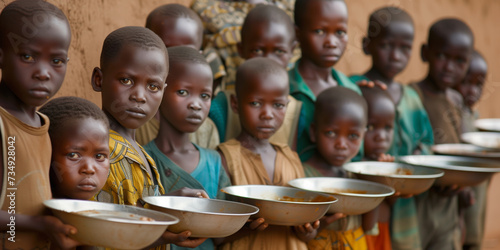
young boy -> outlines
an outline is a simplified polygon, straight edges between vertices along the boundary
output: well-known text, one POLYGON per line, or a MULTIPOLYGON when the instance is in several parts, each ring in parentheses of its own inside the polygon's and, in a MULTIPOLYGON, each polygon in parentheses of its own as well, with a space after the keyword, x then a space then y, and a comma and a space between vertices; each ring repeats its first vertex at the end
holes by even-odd
MULTIPOLYGON (((258 57, 265 57, 273 60, 278 63, 285 69, 288 65, 296 45, 294 26, 291 19, 284 11, 273 5, 258 5, 250 11, 246 17, 241 30, 241 35, 242 39, 238 46, 238 50, 241 57, 247 59, 258 57)), ((232 110, 229 104, 231 96, 235 94, 234 89, 219 92, 213 101, 210 113, 218 128, 221 142, 226 141, 234 138, 240 134, 241 128, 238 114, 232 110)), ((289 101, 283 124, 280 128, 270 139, 271 142, 284 143, 293 148, 294 142, 296 138, 298 121, 301 114, 301 103, 291 96, 288 96, 289 101)))
MULTIPOLYGON (((433 24, 430 29, 427 44, 423 45, 421 53, 423 61, 429 63, 429 69, 427 77, 421 81, 412 85, 419 95, 428 114, 433 128, 435 143, 460 143, 461 121, 459 110, 452 102, 453 95, 459 95, 452 87, 464 80, 468 68, 474 45, 473 33, 466 24, 457 19, 442 19, 433 24)), ((457 196, 449 193, 445 195, 435 188, 416 197, 420 232, 423 248, 445 249, 450 248, 457 249, 461 248, 458 218, 458 205, 457 196)))
MULTIPOLYGON (((203 25, 198 15, 188 8, 179 4, 167 4, 158 7, 149 14, 146 21, 146 27, 154 32, 162 39, 167 48, 175 46, 187 46, 200 51, 203 40, 203 25)), ((190 138, 192 142, 202 147, 215 149, 219 142, 219 137, 216 126, 211 119, 206 119, 204 123, 195 132, 190 134, 190 138)), ((157 113, 154 118, 149 120, 146 124, 140 127, 136 132, 136 139, 141 145, 145 145, 157 137, 159 126, 159 113, 157 113)), ((218 78, 220 73, 219 64, 215 61, 219 58, 210 54, 213 52, 205 51, 204 56, 210 59, 214 78, 218 78)))
MULTIPOLYGON (((454 87, 460 93, 463 98, 463 103, 461 107, 462 123, 462 133, 475 131, 474 122, 480 115, 473 108, 481 96, 487 73, 488 67, 484 58, 479 52, 474 51, 472 55, 468 71, 463 81, 454 87)), ((464 217, 465 227, 465 234, 464 249, 481 249, 484 233, 485 218, 487 198, 487 192, 490 180, 471 188, 474 194, 475 202, 472 206, 461 208, 464 217)))
MULTIPOLYGON (((396 7, 385 7, 375 11, 370 15, 367 36, 363 40, 363 51, 372 58, 372 66, 365 74, 352 76, 349 78, 355 82, 363 80, 380 81, 386 84, 388 92, 396 106, 396 115, 393 127, 394 137, 388 153, 394 156, 400 156, 416 154, 430 154, 430 145, 433 145, 433 132, 428 116, 418 95, 413 88, 396 82, 395 77, 405 69, 410 59, 414 37, 414 22, 407 12, 396 7)), ((418 234, 418 223, 414 198, 401 198, 396 200, 392 208, 391 232, 392 248, 397 249, 420 249, 420 238, 418 234)))
MULTIPOLYGON (((394 103, 388 92, 379 88, 360 87, 368 106, 368 115, 367 130, 364 137, 364 160, 373 161, 394 162, 394 156, 387 154, 393 139, 393 128, 396 110, 394 103)), ((378 214, 376 217, 378 225, 378 235, 372 235, 367 233, 366 237, 367 243, 369 249, 393 249, 391 245, 390 228, 389 224, 391 217, 391 208, 388 200, 384 200, 380 205, 378 209, 378 214)))
MULTIPOLYGON (((94 90, 101 93, 103 111, 107 115, 110 125, 109 147, 110 151, 110 172, 107 180, 103 188, 96 196, 96 200, 118 204, 135 205, 141 205, 140 198, 144 196, 160 195, 165 193, 154 161, 135 140, 135 130, 151 119, 158 110, 166 83, 169 67, 167 50, 162 40, 149 29, 129 26, 118 29, 110 33, 106 38, 103 44, 100 63, 101 67, 95 67, 92 76, 92 85, 94 90)), ((174 236, 167 231, 155 245, 171 242, 185 241, 191 233, 187 231, 174 236)), ((202 243, 204 239, 200 241, 190 240, 182 243, 195 243, 190 246, 196 246, 202 243)))
POLYGON ((51 149, 48 131, 50 119, 36 110, 59 90, 65 77, 71 33, 67 18, 59 8, 45 1, 22 0, 12 2, 3 9, 0 15, 0 65, 2 69, 0 87, 0 164, 1 168, 0 175, 1 197, 0 196, 1 249, 50 249, 50 242, 63 248, 72 248, 78 244, 68 236, 76 233, 76 228, 64 224, 57 218, 46 214, 43 201, 52 198, 49 177, 51 149))
POLYGON ((49 129, 52 147, 52 161, 51 165, 50 178, 53 197, 74 199, 89 200, 100 191, 107 179, 109 172, 109 123, 107 118, 100 108, 91 102, 77 97, 61 97, 52 100, 43 106, 39 111, 48 116, 51 122, 49 129))
MULTIPOLYGON (((203 148, 191 142, 188 134, 195 132, 207 117, 210 108, 212 89, 212 74, 209 66, 205 59, 197 50, 183 46, 168 48, 170 72, 167 78, 168 85, 165 89, 162 102, 160 106, 160 128, 157 138, 145 146, 145 150, 149 153, 158 166, 161 181, 167 192, 176 190, 183 187, 205 190, 210 198, 224 198, 223 193, 220 192, 221 188, 231 185, 228 177, 222 166, 220 156, 216 151, 203 148)), ((208 239, 196 249, 214 249, 213 241, 208 239)), ((175 245, 170 249, 181 249, 175 245)))
MULTIPOLYGON (((255 184, 284 186, 289 181, 296 178, 304 177, 304 173, 297 155, 285 144, 270 143, 269 138, 281 127, 286 110, 288 91, 288 82, 286 70, 274 61, 266 58, 253 58, 242 64, 237 71, 236 84, 236 96, 231 97, 231 106, 239 115, 242 129, 239 136, 219 145, 222 161, 227 170, 233 185, 255 184)), ((232 237, 233 241, 225 244, 222 249, 307 249, 305 242, 314 236, 319 221, 312 224, 307 224, 301 227, 270 226, 264 231, 249 231, 245 228, 232 237)), ((267 225, 261 217, 257 222, 267 225)))
POLYGON ((344 52, 347 44, 347 22, 348 16, 346 4, 342 1, 328 0, 297 0, 295 3, 294 15, 296 28, 296 33, 302 52, 302 56, 296 64, 294 68, 289 71, 290 85, 290 94, 298 100, 302 101, 305 117, 299 123, 297 146, 297 151, 302 161, 308 160, 314 152, 314 144, 311 142, 308 129, 312 123, 316 98, 323 90, 333 86, 340 86, 349 88, 360 94, 358 86, 351 81, 342 73, 332 68, 338 61, 344 52))
MULTIPOLYGON (((349 178, 341 166, 352 159, 359 152, 367 124, 367 105, 362 96, 350 89, 341 87, 332 87, 323 91, 316 99, 313 120, 310 127, 311 140, 317 145, 315 152, 303 165, 306 177, 319 177, 324 176, 349 178)), ((327 217, 322 220, 317 236, 307 244, 310 249, 368 249, 363 228, 371 229, 375 223, 374 218, 369 218, 370 212, 364 216, 348 216, 332 224, 332 219, 327 217), (371 225, 363 226, 369 219, 373 221, 371 225)))

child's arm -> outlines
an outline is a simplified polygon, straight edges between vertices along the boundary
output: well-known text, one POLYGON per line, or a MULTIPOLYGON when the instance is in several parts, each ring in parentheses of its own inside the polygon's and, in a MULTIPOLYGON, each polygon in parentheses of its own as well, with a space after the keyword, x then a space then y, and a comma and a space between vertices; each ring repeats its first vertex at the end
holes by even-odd
POLYGON ((320 225, 320 221, 318 220, 312 223, 307 223, 303 225, 293 227, 295 233, 298 238, 303 241, 306 242, 310 241, 310 240, 314 239, 319 231, 318 230, 320 225))
POLYGON ((362 227, 365 232, 370 230, 373 229, 373 228, 378 221, 379 215, 379 207, 383 204, 381 203, 382 204, 378 206, 374 209, 362 215, 362 227))
POLYGON ((329 225, 334 222, 347 216, 342 213, 335 213, 327 216, 326 215, 321 218, 320 220, 320 224, 318 229, 317 232, 320 232, 329 225))
POLYGON ((205 198, 209 198, 209 197, 205 190, 199 189, 193 189, 185 187, 169 193, 165 194, 165 196, 179 196, 192 197, 205 198))
MULTIPOLYGON (((34 231, 46 234, 50 238, 51 242, 55 243, 62 249, 71 249, 82 244, 70 238, 69 235, 76 234, 77 230, 76 228, 70 225, 63 224, 59 219, 53 216, 43 215, 45 216, 31 216, 19 214, 15 215, 16 226, 16 230, 34 231)), ((8 224, 12 215, 8 214, 7 212, 2 210, 0 213, 0 231, 5 232, 9 229, 8 224)))

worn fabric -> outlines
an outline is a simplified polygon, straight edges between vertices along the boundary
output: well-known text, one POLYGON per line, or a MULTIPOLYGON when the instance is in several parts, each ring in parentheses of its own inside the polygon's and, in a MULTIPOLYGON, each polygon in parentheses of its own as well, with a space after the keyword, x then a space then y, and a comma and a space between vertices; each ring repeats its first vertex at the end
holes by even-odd
MULTIPOLYGON (((209 116, 215 120, 215 124, 222 142, 235 138, 241 133, 241 126, 238 114, 231 109, 230 102, 231 95, 235 95, 235 90, 227 90, 225 91, 221 91, 213 101, 212 104, 209 116)), ((286 144, 292 147, 297 131, 298 123, 299 119, 302 115, 302 103, 291 96, 288 96, 288 102, 284 119, 281 126, 269 140, 273 143, 277 143, 286 144)))
POLYGON ((390 224, 391 242, 392 248, 396 250, 398 249, 403 250, 415 250, 422 249, 419 227, 419 222, 415 198, 400 198, 396 200, 391 209, 391 219, 390 224))
POLYGON ((154 176, 150 176, 146 169, 146 163, 142 161, 141 156, 127 140, 115 131, 110 130, 110 135, 109 144, 110 154, 109 158, 110 164, 110 172, 107 181, 99 193, 94 197, 96 201, 130 205, 137 205, 138 200, 142 197, 151 196, 157 196, 165 193, 162 185, 160 181, 160 176, 154 161, 141 146, 139 146, 149 165, 154 176))
MULTIPOLYGON (((296 153, 291 150, 286 144, 272 144, 277 151, 273 181, 271 181, 268 175, 260 156, 245 148, 236 139, 232 139, 218 146, 226 161, 232 185, 245 185, 249 184, 272 185, 285 186, 291 180, 305 176, 299 159, 296 153)), ((299 240, 296 236, 291 227, 270 225, 266 230, 254 232, 237 240, 223 245, 221 248, 225 250, 230 249, 238 250, 245 249, 288 250, 292 250, 307 249, 306 243, 299 240)))
POLYGON ((474 250, 478 250, 482 249, 482 245, 484 237, 485 229, 485 225, 487 202, 487 196, 490 179, 480 184, 471 188, 474 193, 475 197, 475 203, 471 206, 464 209, 465 235, 465 240, 464 245, 468 247, 467 249, 474 250))
MULTIPOLYGON (((431 152, 430 148, 434 143, 433 132, 431 124, 428 116, 417 92, 411 87, 403 85, 402 88, 402 95, 400 100, 396 107, 396 115, 393 129, 394 134, 392 143, 388 153, 394 156, 400 156, 411 155, 418 150, 423 154, 430 154, 431 152)), ((364 75, 356 75, 349 78, 354 82, 357 82, 363 80, 371 80, 364 75)))
MULTIPOLYGON (((0 107, 0 129, 3 159, 3 176, 0 203, 1 210, 7 211, 12 210, 11 205, 11 197, 15 198, 15 214, 20 214, 34 216, 38 216, 47 214, 42 201, 52 198, 51 192, 49 174, 51 159, 52 148, 48 132, 49 124, 49 118, 41 113, 37 113, 42 122, 42 127, 33 127, 26 124, 0 107), (10 174, 14 171, 15 175, 10 174)), ((45 235, 35 232, 15 230, 15 242, 8 241, 9 233, 1 233, 2 239, 2 243, 0 249, 49 249, 50 243, 45 235)))
POLYGON ((366 235, 366 239, 368 247, 368 249, 373 250, 390 250, 392 249, 391 245, 391 241, 389 227, 389 223, 387 222, 378 222, 378 235, 366 235))
MULTIPOLYGON (((204 148, 215 149, 220 142, 219 139, 219 134, 217 128, 215 124, 208 116, 205 120, 195 132, 188 134, 191 142, 204 148)), ((152 118, 146 123, 138 129, 136 131, 136 139, 139 144, 144 146, 157 137, 160 125, 160 122, 154 118, 152 118)))
MULTIPOLYGON (((290 84, 290 94, 298 100, 303 102, 302 107, 304 116, 300 118, 297 133, 297 151, 302 161, 306 161, 313 155, 315 146, 313 142, 311 142, 309 134, 309 129, 312 122, 313 121, 316 97, 304 80, 300 74, 297 63, 288 73, 290 84)), ((339 87, 340 86, 348 88, 360 94, 361 96, 361 92, 358 86, 342 73, 332 68, 332 76, 337 82, 339 87)), ((359 150, 362 151, 362 146, 359 150)))

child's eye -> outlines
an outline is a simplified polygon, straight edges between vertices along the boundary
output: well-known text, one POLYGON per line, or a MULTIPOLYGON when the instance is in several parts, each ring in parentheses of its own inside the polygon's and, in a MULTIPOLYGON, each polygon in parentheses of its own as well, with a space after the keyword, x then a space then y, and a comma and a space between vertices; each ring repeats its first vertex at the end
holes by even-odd
POLYGON ((445 57, 444 53, 439 53, 435 56, 439 59, 445 59, 445 57))
POLYGON ((76 160, 80 158, 80 155, 78 153, 72 152, 67 154, 67 158, 69 158, 71 160, 76 160))
POLYGON ((385 128, 385 130, 389 131, 393 129, 393 127, 389 125, 386 125, 385 128))
POLYGON ((96 154, 95 157, 98 161, 103 161, 108 157, 104 154, 96 154))
POLYGON ((314 33, 319 35, 323 35, 324 33, 325 32, 321 29, 318 29, 314 30, 314 33))
POLYGON ((120 82, 125 85, 132 85, 132 83, 131 79, 127 78, 122 78, 124 79, 120 79, 120 82))
POLYGON ((461 64, 466 62, 466 59, 464 58, 457 58, 456 61, 457 63, 461 64))
POLYGON ((64 64, 65 62, 65 60, 57 58, 55 59, 53 59, 52 62, 53 64, 58 66, 64 64))
POLYGON ((335 137, 336 133, 335 135, 335 132, 330 130, 331 131, 326 131, 325 134, 327 137, 335 137))
POLYGON ((148 84, 148 87, 147 85, 148 90, 152 91, 153 92, 157 92, 161 89, 160 88, 158 85, 154 84, 148 84))
POLYGON ((285 106, 285 104, 280 103, 276 103, 275 102, 274 107, 278 109, 283 109, 285 106))
POLYGON ((187 96, 188 95, 188 91, 184 90, 179 90, 177 91, 178 95, 183 96, 187 96))
POLYGON ((339 36, 343 36, 347 34, 347 32, 343 30, 340 30, 336 31, 336 34, 339 36))
POLYGON ((374 130, 374 126, 372 125, 368 125, 367 127, 367 131, 373 131, 374 130))
POLYGON ((285 50, 277 49, 275 52, 276 54, 281 55, 286 54, 286 51, 285 50))
POLYGON ((253 49, 252 52, 252 54, 259 54, 259 55, 263 53, 262 49, 253 49))
POLYGON ((356 140, 360 138, 359 134, 353 133, 352 133, 348 135, 348 138, 352 140, 356 140))
POLYGON ((210 100, 211 99, 211 95, 204 93, 203 93, 200 95, 203 100, 210 100))
POLYGON ((21 54, 21 59, 26 62, 34 62, 35 60, 33 56, 28 54, 23 54, 22 56, 21 54))
POLYGON ((260 107, 260 103, 255 101, 251 102, 250 101, 250 105, 254 107, 260 107))

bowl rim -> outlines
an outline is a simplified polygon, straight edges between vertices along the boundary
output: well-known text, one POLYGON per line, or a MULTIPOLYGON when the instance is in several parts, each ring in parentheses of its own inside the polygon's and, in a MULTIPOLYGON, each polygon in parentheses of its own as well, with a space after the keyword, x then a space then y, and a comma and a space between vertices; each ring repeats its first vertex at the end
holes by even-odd
POLYGON ((329 205, 334 203, 338 201, 338 198, 328 194, 301 189, 293 187, 280 186, 274 185, 232 185, 221 189, 227 195, 229 195, 242 198, 254 200, 260 200, 270 202, 288 204, 293 204, 314 205, 329 205), (332 201, 310 202, 287 201, 283 201, 271 199, 263 198, 259 198, 244 196, 239 195, 227 192, 226 189, 229 188, 241 188, 262 187, 267 187, 271 186, 274 188, 285 189, 299 191, 306 191, 312 193, 314 193, 314 195, 320 195, 324 197, 330 197, 334 199, 332 201))
POLYGON ((413 165, 408 164, 401 162, 389 162, 367 161, 363 161, 361 162, 354 162, 348 163, 343 165, 343 168, 347 171, 356 174, 360 174, 370 176, 386 177, 398 179, 436 179, 441 177, 444 175, 444 171, 434 168, 429 168, 425 166, 413 165), (388 165, 403 165, 407 167, 416 168, 414 167, 421 168, 426 168, 437 173, 425 175, 422 174, 420 175, 401 175, 395 174, 387 175, 371 173, 361 172, 353 170, 352 168, 358 165, 363 165, 365 164, 388 165))
POLYGON ((323 193, 333 195, 338 195, 356 197, 370 198, 374 198, 387 197, 392 195, 395 193, 395 189, 387 185, 382 184, 375 182, 363 180, 347 178, 337 177, 302 177, 304 178, 299 178, 289 181, 289 185, 293 186, 300 189, 315 192, 323 193), (306 179, 310 179, 308 180, 318 179, 322 179, 339 180, 357 183, 361 183, 376 186, 390 190, 390 192, 378 194, 366 194, 348 193, 340 192, 336 193, 310 189, 300 188, 293 185, 293 182, 297 182, 306 179))
POLYGON ((473 140, 471 140, 471 137, 477 136, 482 137, 493 137, 500 138, 500 132, 468 132, 461 134, 461 136, 460 137, 462 141, 481 147, 488 149, 495 149, 500 150, 500 145, 499 145, 496 147, 487 146, 483 145, 475 144, 473 140))
POLYGON ((431 146, 432 151, 440 155, 459 156, 464 156, 477 158, 481 158, 490 159, 500 158, 500 150, 496 150, 491 148, 487 148, 479 146, 473 144, 461 143, 447 143, 443 144, 436 144, 431 146), (486 150, 486 153, 473 152, 461 151, 456 153, 450 152, 445 149, 450 148, 456 148, 460 149, 465 147, 474 148, 480 150, 486 150))
POLYGON ((500 132, 500 129, 492 129, 492 126, 490 126, 486 125, 490 122, 498 122, 500 128, 500 118, 481 118, 483 119, 478 119, 474 121, 474 126, 479 129, 492 132, 500 132))
POLYGON ((459 166, 446 164, 439 162, 447 160, 451 161, 472 162, 488 164, 500 166, 500 161, 497 161, 489 159, 484 159, 472 157, 459 156, 437 155, 410 155, 408 156, 402 156, 399 160, 405 163, 416 166, 421 166, 434 168, 447 170, 468 172, 489 173, 495 173, 500 172, 500 167, 490 168, 479 167, 459 166), (422 162, 420 158, 430 158, 422 162))
MULTIPOLYGON (((176 217, 167 213, 152 210, 131 205, 126 205, 93 201, 82 200, 70 199, 50 199, 43 202, 44 206, 52 210, 69 214, 84 218, 91 220, 103 221, 119 223, 126 224, 151 225, 158 225, 167 226, 179 223, 180 220, 176 217), (55 207, 52 203, 59 202, 63 202, 68 201, 80 203, 96 203, 108 205, 116 205, 122 207, 129 207, 135 209, 142 210, 149 213, 151 212, 154 214, 162 216, 167 216, 171 219, 168 221, 161 221, 157 220, 151 221, 146 221, 130 220, 115 218, 111 218, 94 217, 76 213, 80 211, 70 211, 62 209, 55 207)), ((80 210, 82 211, 93 210, 91 209, 80 210)), ((97 210, 106 210, 104 209, 94 209, 97 210)))
POLYGON ((143 197, 142 199, 146 204, 157 207, 183 212, 188 212, 193 213, 210 215, 225 216, 232 216, 236 217, 243 216, 250 216, 258 213, 259 212, 259 208, 255 206, 252 205, 239 202, 225 200, 217 199, 207 199, 207 200, 211 202, 224 203, 229 203, 241 205, 245 207, 249 207, 255 210, 253 212, 245 213, 233 213, 211 212, 197 211, 181 209, 165 207, 160 205, 154 204, 148 201, 148 200, 167 197, 167 198, 178 199, 180 198, 185 199, 206 199, 206 198, 191 197, 179 196, 146 196, 148 197, 143 197))

